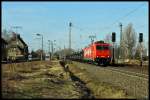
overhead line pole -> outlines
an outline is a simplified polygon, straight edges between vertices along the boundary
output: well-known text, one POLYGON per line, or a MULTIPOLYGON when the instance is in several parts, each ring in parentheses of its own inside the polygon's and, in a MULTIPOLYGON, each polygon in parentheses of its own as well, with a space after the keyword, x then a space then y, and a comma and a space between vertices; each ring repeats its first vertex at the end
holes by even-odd
POLYGON ((51 56, 50 49, 50 42, 52 41, 48 40, 49 50, 49 60, 51 60, 51 56))
POLYGON ((122 38, 123 40, 122 35, 122 23, 119 24, 120 28, 120 55, 119 53, 120 57, 118 58, 121 58, 122 52, 122 44, 123 46, 122 42, 122 38))
POLYGON ((23 27, 19 26, 12 26, 12 28, 16 29, 16 46, 18 44, 17 39, 17 31, 18 33, 17 29, 21 28, 20 29, 23 27))
POLYGON ((43 59, 43 35, 41 34, 36 34, 37 36, 41 36, 42 40, 42 47, 41 58, 41 62, 43 59))
POLYGON ((72 23, 70 21, 69 26, 69 50, 71 53, 71 31, 72 23))

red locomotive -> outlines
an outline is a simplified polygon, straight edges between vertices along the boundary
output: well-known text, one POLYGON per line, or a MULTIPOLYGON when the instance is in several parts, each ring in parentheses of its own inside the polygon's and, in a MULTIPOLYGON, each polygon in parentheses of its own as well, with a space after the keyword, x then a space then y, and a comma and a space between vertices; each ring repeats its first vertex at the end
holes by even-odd
POLYGON ((67 59, 69 59, 82 62, 82 61, 85 62, 90 62, 95 63, 99 65, 106 65, 110 63, 111 62, 112 54, 111 44, 107 43, 104 43, 104 41, 98 41, 93 43, 87 47, 86 46, 83 50, 79 52, 75 52, 70 55, 66 56, 67 59))
POLYGON ((111 62, 112 55, 111 52, 111 44, 107 43, 105 43, 102 41, 98 41, 93 43, 87 47, 83 49, 83 60, 90 62, 95 62, 99 64, 100 65, 101 64, 105 64, 103 65, 108 64, 111 62))

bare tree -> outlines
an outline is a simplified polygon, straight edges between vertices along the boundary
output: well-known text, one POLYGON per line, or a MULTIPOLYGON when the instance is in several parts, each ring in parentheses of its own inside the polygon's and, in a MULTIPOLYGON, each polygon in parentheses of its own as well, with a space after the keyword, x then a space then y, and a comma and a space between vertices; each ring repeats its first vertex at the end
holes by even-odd
POLYGON ((144 46, 143 47, 143 56, 147 56, 147 53, 148 49, 145 41, 143 41, 144 46))
POLYGON ((136 48, 135 58, 138 59, 140 59, 140 55, 142 51, 142 56, 145 57, 147 56, 147 50, 145 42, 143 40, 143 42, 140 46, 139 42, 136 48))
POLYGON ((135 57, 136 59, 140 59, 140 57, 141 47, 139 43, 138 43, 136 48, 135 57))
POLYGON ((111 37, 112 39, 111 34, 106 34, 105 38, 104 39, 106 43, 111 43, 111 37))
POLYGON ((123 32, 122 39, 122 45, 123 55, 121 55, 125 57, 123 58, 129 58, 129 59, 133 58, 133 53, 135 52, 133 48, 135 48, 136 44, 136 33, 133 27, 132 23, 128 24, 127 28, 126 26, 123 32))

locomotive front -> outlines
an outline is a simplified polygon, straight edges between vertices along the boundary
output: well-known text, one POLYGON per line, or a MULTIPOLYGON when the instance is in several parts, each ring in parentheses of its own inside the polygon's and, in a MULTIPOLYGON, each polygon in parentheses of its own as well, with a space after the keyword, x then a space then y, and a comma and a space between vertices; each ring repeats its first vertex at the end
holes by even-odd
POLYGON ((111 51, 111 45, 107 43, 97 43, 99 44, 95 44, 95 50, 96 48, 95 55, 95 62, 97 62, 99 64, 109 64, 111 61, 111 56, 112 58, 111 51))
POLYGON ((98 41, 94 43, 93 43, 87 47, 83 49, 84 53, 84 58, 83 56, 84 61, 88 62, 92 62, 96 63, 100 65, 101 64, 105 65, 110 63, 111 61, 112 56, 111 53, 111 45, 109 43, 105 43, 102 41, 98 41))

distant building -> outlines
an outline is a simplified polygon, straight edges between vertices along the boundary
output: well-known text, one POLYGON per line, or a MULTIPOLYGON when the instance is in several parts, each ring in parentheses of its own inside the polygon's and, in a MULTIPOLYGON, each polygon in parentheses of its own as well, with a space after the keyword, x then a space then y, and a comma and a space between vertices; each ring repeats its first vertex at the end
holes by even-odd
POLYGON ((13 35, 8 42, 8 52, 7 59, 10 60, 17 60, 20 59, 18 60, 23 59, 28 59, 28 46, 27 45, 20 36, 20 35, 13 32, 13 35))
POLYGON ((2 38, 1 39, 1 48, 2 52, 1 50, 2 57, 1 61, 7 60, 7 48, 8 44, 7 41, 2 38))

